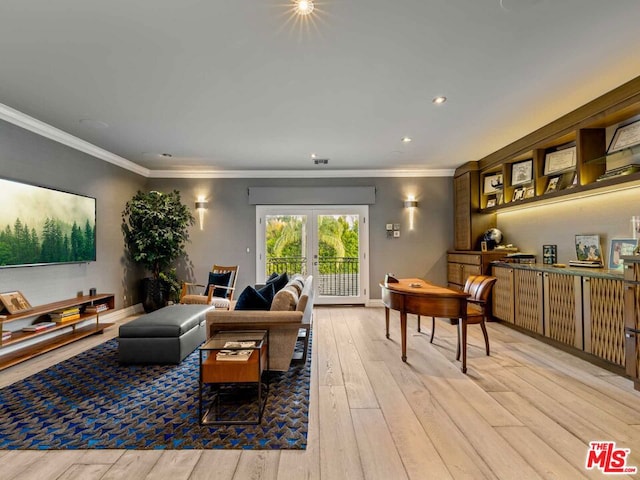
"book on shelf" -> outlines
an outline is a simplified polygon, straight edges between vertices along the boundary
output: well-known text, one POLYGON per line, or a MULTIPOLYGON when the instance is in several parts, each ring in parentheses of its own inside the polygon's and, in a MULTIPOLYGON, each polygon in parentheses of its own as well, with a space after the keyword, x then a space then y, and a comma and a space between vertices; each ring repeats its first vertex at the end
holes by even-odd
POLYGON ((252 348, 256 346, 256 342, 254 341, 226 341, 224 347, 225 349, 238 348, 243 349, 252 348))
POLYGON ((216 353, 216 360, 223 361, 247 361, 252 354, 253 350, 221 350, 216 353))
POLYGON ((77 315, 81 312, 80 311, 79 307, 74 307, 72 308, 56 310, 52 312, 49 314, 51 318, 62 318, 70 316, 77 315))
POLYGON ((21 328, 23 332, 38 332, 52 327, 58 325, 54 322, 43 322, 39 323, 33 324, 32 325, 21 328))
POLYGON ((76 320, 80 318, 80 313, 75 313, 77 314, 68 315, 61 317, 52 317, 52 321, 58 324, 72 321, 76 320))
POLYGON ((2 340, 6 340, 12 337, 12 331, 4 330, 2 332, 2 340))
POLYGON ((570 260, 569 263, 570 266, 580 267, 593 268, 602 268, 603 264, 599 261, 585 260, 570 260))
POLYGON ((96 305, 88 305, 84 308, 85 313, 99 313, 105 311, 109 309, 109 306, 106 304, 98 304, 96 305))

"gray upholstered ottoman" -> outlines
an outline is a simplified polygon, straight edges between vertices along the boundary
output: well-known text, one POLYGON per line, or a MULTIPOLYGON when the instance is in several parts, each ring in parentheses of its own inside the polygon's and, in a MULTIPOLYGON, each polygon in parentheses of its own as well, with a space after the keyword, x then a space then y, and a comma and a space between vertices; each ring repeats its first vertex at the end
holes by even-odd
POLYGON ((177 364, 198 347, 206 339, 206 328, 205 313, 215 307, 207 305, 183 305, 179 304, 168 306, 140 317, 119 327, 119 363, 177 364))

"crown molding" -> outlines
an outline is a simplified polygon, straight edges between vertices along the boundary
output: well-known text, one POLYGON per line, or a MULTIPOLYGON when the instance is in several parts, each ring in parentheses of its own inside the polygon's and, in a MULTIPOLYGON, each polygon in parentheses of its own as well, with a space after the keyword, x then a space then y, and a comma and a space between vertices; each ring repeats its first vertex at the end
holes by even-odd
POLYGON ((345 178, 384 177, 389 178, 412 177, 452 177, 455 169, 396 169, 392 170, 376 169, 368 170, 325 170, 321 171, 307 170, 212 170, 206 171, 188 170, 150 170, 149 177, 154 178, 345 178))
POLYGON ((455 169, 380 169, 358 170, 191 170, 151 170, 126 159, 25 114, 6 105, 0 103, 0 119, 47 138, 147 178, 183 178, 187 179, 218 178, 347 178, 380 177, 394 178, 407 177, 453 177, 455 169))
POLYGON ((78 138, 72 135, 25 114, 6 105, 0 103, 0 119, 1 119, 27 130, 87 154, 148 178, 150 170, 126 159, 78 138))

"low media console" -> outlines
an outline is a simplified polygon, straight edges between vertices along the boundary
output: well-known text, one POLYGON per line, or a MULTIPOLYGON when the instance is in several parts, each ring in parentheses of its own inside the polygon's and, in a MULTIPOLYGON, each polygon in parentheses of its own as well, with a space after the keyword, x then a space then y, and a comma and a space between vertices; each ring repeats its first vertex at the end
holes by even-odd
POLYGON ((3 316, 0 320, 0 324, 3 332, 11 332, 9 337, 0 339, 0 370, 4 369, 34 357, 91 335, 101 333, 113 323, 100 323, 100 316, 114 308, 114 294, 97 294, 77 297, 70 299, 37 306, 27 311, 3 316), (22 330, 22 326, 51 323, 50 313, 71 308, 79 307, 79 314, 69 321, 61 321, 52 326, 39 330, 27 332, 22 330))

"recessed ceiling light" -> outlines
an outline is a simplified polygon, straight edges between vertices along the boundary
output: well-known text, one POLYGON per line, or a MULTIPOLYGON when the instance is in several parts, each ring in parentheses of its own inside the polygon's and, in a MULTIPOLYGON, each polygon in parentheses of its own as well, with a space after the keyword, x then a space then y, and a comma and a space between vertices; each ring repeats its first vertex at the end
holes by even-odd
POLYGON ((163 157, 168 158, 172 158, 173 156, 172 154, 168 153, 161 153, 160 155, 163 157))
POLYGON ((312 0, 294 0, 295 10, 298 15, 308 15, 312 13, 314 9, 314 4, 312 0))
POLYGON ((315 159, 317 157, 315 153, 312 153, 311 156, 312 159, 315 159))
POLYGON ((404 143, 408 143, 412 141, 412 138, 408 137, 409 136, 405 136, 401 138, 401 141, 404 143))
POLYGON ((433 98, 432 102, 437 105, 445 103, 447 100, 448 99, 444 96, 437 96, 433 98))

